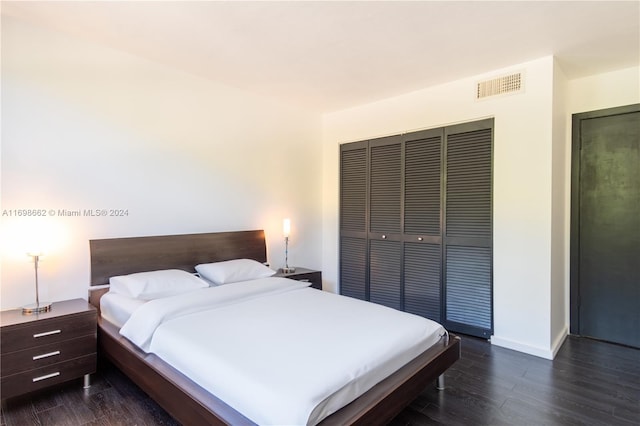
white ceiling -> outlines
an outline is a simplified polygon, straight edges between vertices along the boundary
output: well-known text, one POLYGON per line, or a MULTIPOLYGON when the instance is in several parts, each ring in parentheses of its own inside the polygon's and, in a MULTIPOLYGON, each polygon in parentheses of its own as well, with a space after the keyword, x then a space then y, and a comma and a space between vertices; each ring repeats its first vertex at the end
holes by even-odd
POLYGON ((526 2, 504 1, 351 1, 282 1, 190 1, 2 2, 2 14, 67 33, 138 55, 199 76, 296 104, 317 111, 332 111, 404 93, 549 55, 555 55, 566 75, 572 78, 638 65, 640 61, 640 1, 542 1, 526 2))

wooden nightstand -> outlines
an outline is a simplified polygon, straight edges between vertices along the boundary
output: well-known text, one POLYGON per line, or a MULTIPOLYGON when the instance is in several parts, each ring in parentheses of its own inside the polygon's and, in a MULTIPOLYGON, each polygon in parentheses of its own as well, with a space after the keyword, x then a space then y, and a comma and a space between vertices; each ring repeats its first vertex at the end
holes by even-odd
POLYGON ((0 398, 4 399, 84 376, 86 387, 89 382, 89 374, 96 372, 97 347, 96 343, 97 329, 97 310, 82 299, 76 299, 67 301, 53 303, 51 312, 31 315, 22 315, 21 309, 0 312, 0 352, 2 359, 2 368, 0 374, 0 398))
POLYGON ((321 271, 312 270, 300 267, 295 267, 295 272, 287 273, 282 272, 280 268, 274 276, 279 277, 283 277, 292 279, 300 281, 311 282, 311 287, 317 289, 322 290, 322 275, 321 271))

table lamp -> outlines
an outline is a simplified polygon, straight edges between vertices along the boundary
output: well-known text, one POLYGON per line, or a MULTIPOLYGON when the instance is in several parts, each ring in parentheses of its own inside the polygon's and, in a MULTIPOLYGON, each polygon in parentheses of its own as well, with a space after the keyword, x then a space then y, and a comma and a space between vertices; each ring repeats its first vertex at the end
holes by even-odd
POLYGON ((38 252, 28 253, 28 255, 32 257, 34 261, 35 277, 35 287, 36 303, 22 307, 22 315, 28 315, 41 313, 51 311, 51 302, 40 302, 39 297, 38 269, 39 261, 42 253, 38 252))
POLYGON ((295 268, 289 267, 288 264, 288 246, 289 238, 291 227, 291 222, 289 218, 283 219, 283 234, 285 238, 285 266, 281 269, 285 273, 291 273, 295 272, 295 268))

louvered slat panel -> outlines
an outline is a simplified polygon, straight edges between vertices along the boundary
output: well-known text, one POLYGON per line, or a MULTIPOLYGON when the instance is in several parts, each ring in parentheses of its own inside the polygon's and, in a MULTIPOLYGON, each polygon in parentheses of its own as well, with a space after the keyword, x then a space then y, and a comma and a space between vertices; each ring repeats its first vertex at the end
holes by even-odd
POLYGON ((408 140, 405 144, 405 233, 431 235, 440 235, 441 157, 441 137, 435 137, 419 140, 408 140))
POLYGON ((347 237, 342 237, 340 248, 340 294, 352 297, 359 299, 366 300, 366 251, 367 240, 347 237))
POLYGON ((366 157, 367 151, 365 147, 360 149, 346 150, 341 152, 341 174, 340 181, 341 185, 340 214, 340 225, 342 230, 359 231, 366 232, 366 186, 367 174, 366 157))
POLYGON ((404 257, 404 289, 405 311, 426 317, 440 323, 440 308, 441 302, 440 281, 441 249, 440 245, 416 243, 406 243, 404 257))
POLYGON ((466 237, 491 238, 491 195, 492 191, 491 172, 492 150, 492 129, 483 129, 464 133, 450 134, 447 138, 447 147, 446 222, 446 234, 450 237, 466 237))
POLYGON ((370 286, 369 301, 397 309, 401 309, 400 289, 401 247, 401 243, 397 241, 370 240, 370 286))
POLYGON ((488 330, 492 328, 491 293, 491 248, 485 247, 469 247, 449 246, 446 250, 446 320, 452 321, 488 330))
POLYGON ((396 144, 376 146, 371 148, 370 194, 370 231, 375 232, 400 233, 401 207, 401 144, 396 144))

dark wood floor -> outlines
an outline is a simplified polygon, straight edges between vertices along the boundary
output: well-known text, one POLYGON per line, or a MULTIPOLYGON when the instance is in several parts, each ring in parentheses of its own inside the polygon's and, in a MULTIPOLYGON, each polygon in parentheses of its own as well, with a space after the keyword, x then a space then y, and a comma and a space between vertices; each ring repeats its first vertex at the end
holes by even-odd
MULTIPOLYGON (((462 357, 446 374, 447 390, 439 392, 430 386, 392 422, 392 426, 441 424, 452 425, 640 425, 640 350, 574 337, 569 337, 553 362, 494 346, 485 341, 463 336, 462 357)), ((106 365, 94 377, 91 389, 83 391, 80 380, 45 392, 2 402, 1 425, 176 425, 175 421, 116 369, 106 365)))

